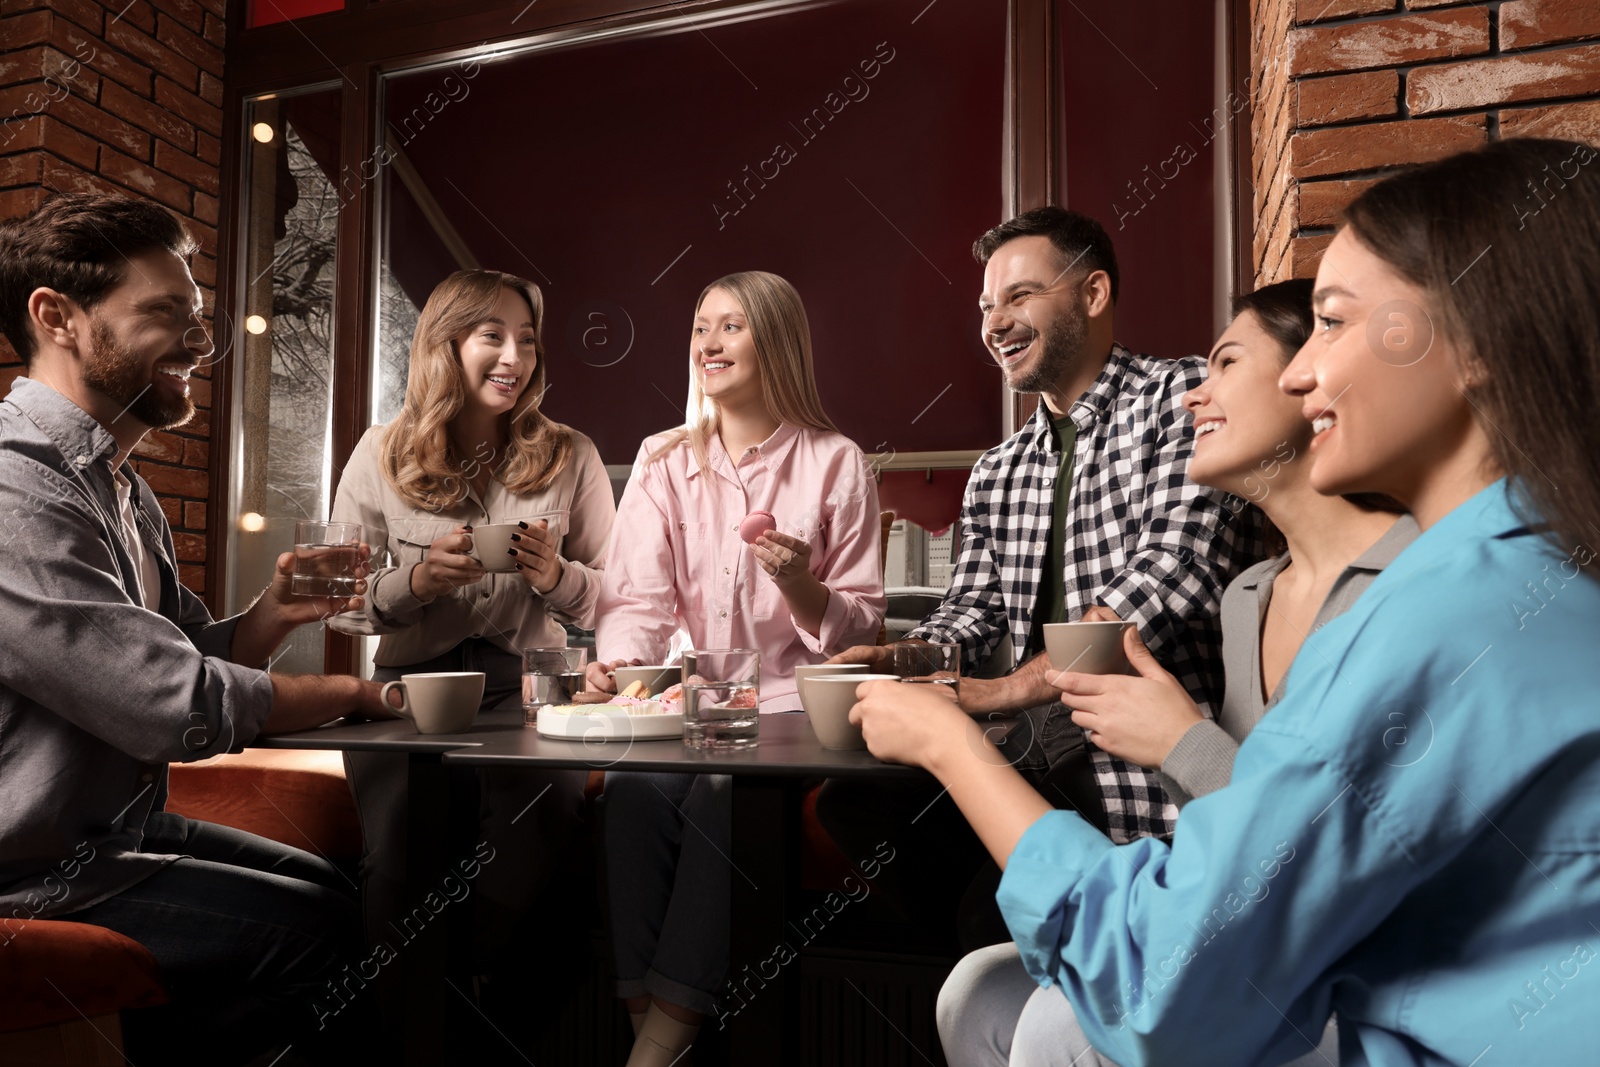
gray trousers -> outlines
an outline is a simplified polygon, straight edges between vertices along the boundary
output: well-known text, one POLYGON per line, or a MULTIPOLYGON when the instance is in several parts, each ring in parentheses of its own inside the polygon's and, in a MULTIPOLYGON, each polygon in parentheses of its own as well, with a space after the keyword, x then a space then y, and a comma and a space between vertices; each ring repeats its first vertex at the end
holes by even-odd
MULTIPOLYGON (((473 940, 472 973, 555 963, 528 958, 526 941, 540 933, 530 916, 536 901, 577 841, 586 772, 579 770, 539 771, 469 768, 450 772, 452 808, 463 816, 450 828, 449 857, 471 856, 480 842, 493 850, 493 861, 484 864, 462 906, 470 908, 473 940)), ((397 924, 433 886, 407 886, 407 755, 382 752, 345 752, 345 768, 361 819, 364 848, 361 870, 364 919, 369 946, 398 940, 397 924)), ((397 680, 402 674, 445 671, 482 671, 487 674, 482 709, 520 708, 521 659, 484 640, 467 640, 438 658, 402 667, 378 667, 373 676, 379 682, 397 680)))
MULTIPOLYGON (((949 1067, 1118 1067, 1092 1048, 1060 986, 1040 987, 1025 970, 1015 943, 1004 943, 970 953, 960 961, 940 990, 937 1005, 937 1025, 949 1067)), ((1290 1062, 1286 1067, 1338 1067, 1337 1029, 1330 1020, 1316 1048, 1290 1062)), ((1204 1049, 1196 1049, 1193 1063, 1204 1063, 1204 1049)))
POLYGON ((729 961, 732 782, 730 776, 627 772, 607 773, 604 798, 604 840, 617 995, 623 999, 650 995, 706 1015, 713 1014, 729 961))

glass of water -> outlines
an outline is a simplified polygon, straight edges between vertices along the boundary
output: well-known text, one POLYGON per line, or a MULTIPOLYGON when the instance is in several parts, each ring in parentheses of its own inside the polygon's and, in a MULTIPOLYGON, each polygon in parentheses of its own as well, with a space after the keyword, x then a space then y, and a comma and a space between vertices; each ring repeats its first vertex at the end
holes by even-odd
POLYGON ((686 652, 683 666, 684 744, 690 748, 708 750, 752 748, 758 744, 759 714, 759 674, 760 652, 749 649, 711 649, 686 652))
POLYGON ((959 690, 961 647, 953 643, 906 643, 891 646, 891 671, 905 682, 949 686, 953 695, 959 690))
POLYGON ((296 522, 294 550, 295 566, 290 591, 296 595, 349 598, 355 595, 363 531, 361 524, 302 520, 296 522))
POLYGON ((583 690, 587 651, 583 648, 553 647, 549 648, 526 648, 522 650, 523 662, 522 699, 525 726, 536 727, 539 710, 548 704, 567 705, 573 703, 574 696, 583 690))

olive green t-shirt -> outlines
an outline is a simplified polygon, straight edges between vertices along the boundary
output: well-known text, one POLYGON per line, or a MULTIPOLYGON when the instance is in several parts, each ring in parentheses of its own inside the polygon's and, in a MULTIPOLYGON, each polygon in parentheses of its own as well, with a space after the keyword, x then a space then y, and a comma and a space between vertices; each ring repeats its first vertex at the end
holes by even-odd
POLYGON ((1069 416, 1062 416, 1051 420, 1052 435, 1061 453, 1060 465, 1054 487, 1050 532, 1029 645, 1032 651, 1043 650, 1043 624, 1067 621, 1064 588, 1066 522, 1070 507, 1076 428, 1069 416))

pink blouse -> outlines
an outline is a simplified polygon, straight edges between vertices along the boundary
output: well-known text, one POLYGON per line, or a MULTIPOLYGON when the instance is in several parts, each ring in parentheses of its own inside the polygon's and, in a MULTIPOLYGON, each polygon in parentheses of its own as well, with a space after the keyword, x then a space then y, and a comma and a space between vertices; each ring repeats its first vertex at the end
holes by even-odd
POLYGON ((761 712, 798 710, 793 671, 797 665, 819 662, 850 646, 875 641, 884 613, 878 493, 861 449, 842 435, 784 424, 766 441, 733 460, 715 435, 708 443, 708 469, 702 473, 687 441, 648 466, 647 457, 665 442, 662 435, 645 440, 619 505, 597 607, 597 658, 658 663, 680 648, 753 648, 761 651, 761 712), (817 638, 797 627, 778 589, 739 536, 738 525, 748 513, 770 511, 780 531, 809 541, 812 572, 831 592, 817 638))

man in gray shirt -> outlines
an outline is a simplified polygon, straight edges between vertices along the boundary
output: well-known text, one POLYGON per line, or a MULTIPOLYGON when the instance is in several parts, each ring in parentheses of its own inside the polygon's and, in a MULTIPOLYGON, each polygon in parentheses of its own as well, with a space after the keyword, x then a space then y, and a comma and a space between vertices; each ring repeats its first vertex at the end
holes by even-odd
POLYGON ((0 946, 21 935, 33 917, 80 921, 114 929, 151 950, 173 997, 170 1006, 125 1013, 128 1050, 135 1063, 240 1062, 319 1024, 311 1003, 359 947, 356 908, 338 872, 315 856, 237 831, 165 813, 167 764, 238 750, 261 733, 309 728, 347 714, 385 715, 374 684, 351 677, 293 677, 264 673, 270 655, 295 627, 360 604, 291 596, 292 554, 280 556, 272 585, 244 614, 219 622, 177 580, 172 534, 155 498, 127 459, 147 431, 181 424, 193 414, 187 376, 212 350, 187 260, 196 246, 179 221, 160 206, 119 196, 58 196, 25 217, 0 223, 0 327, 28 369, 0 405, 0 796, 0 946))

